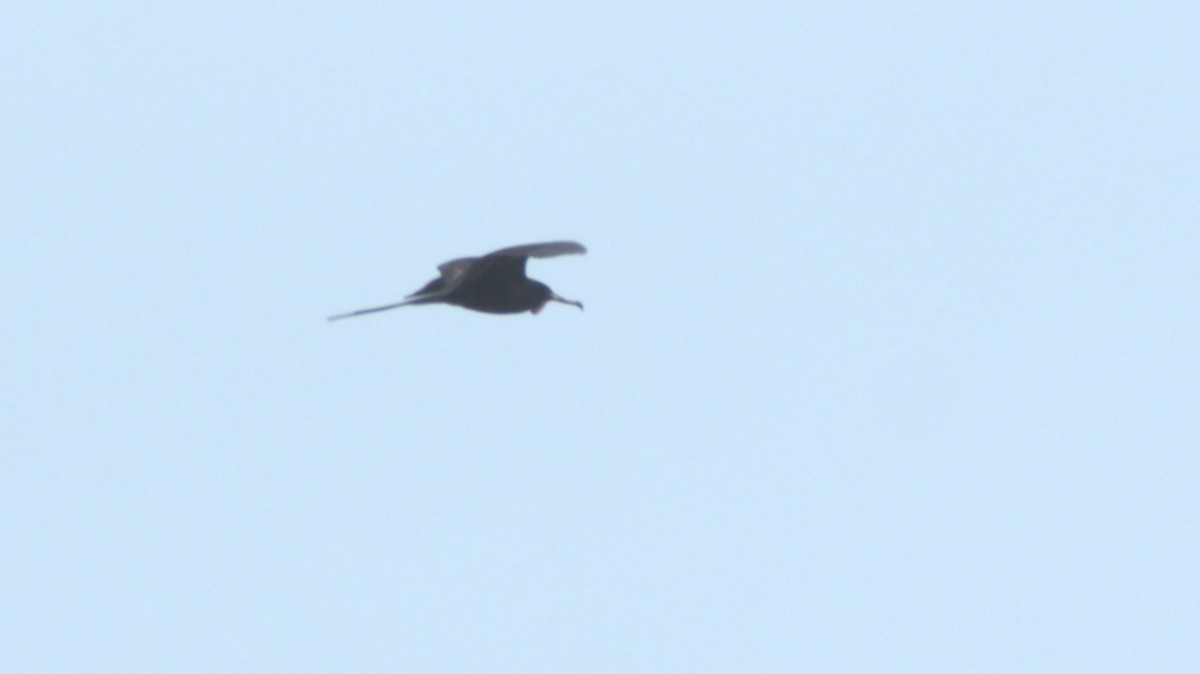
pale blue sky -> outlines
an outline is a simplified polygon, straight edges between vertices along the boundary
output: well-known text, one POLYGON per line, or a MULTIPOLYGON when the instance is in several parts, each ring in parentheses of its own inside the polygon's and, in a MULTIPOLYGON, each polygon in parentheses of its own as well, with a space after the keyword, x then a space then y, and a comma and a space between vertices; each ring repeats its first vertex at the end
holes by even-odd
POLYGON ((12 672, 1200 672, 1200 350, 1200 10, 1195 2, 827 3, 260 3, 194 3, 11 3, 1 10, 0 257, 4 398, 0 411, 0 653, 12 672), (396 300, 429 280, 442 260, 549 238, 582 241, 590 254, 530 262, 530 274, 587 306, 502 318, 446 307, 413 307, 330 325, 327 314, 396 300))

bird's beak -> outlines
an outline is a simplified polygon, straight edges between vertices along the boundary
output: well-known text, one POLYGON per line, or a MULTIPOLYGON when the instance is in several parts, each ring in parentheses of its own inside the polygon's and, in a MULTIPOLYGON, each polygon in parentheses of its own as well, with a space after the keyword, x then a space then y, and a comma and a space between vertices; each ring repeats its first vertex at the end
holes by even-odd
POLYGON ((557 294, 551 292, 549 299, 555 301, 566 304, 578 307, 581 310, 583 310, 583 305, 581 302, 567 299, 557 295, 557 294))

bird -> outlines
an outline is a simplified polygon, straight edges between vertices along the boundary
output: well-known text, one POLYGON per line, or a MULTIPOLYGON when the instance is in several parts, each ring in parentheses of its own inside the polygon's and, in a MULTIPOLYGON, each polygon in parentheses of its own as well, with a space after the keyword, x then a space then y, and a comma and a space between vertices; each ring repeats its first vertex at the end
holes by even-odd
POLYGON ((330 321, 379 312, 408 305, 443 303, 492 314, 516 314, 528 311, 536 315, 551 301, 567 304, 583 309, 581 302, 564 298, 556 294, 545 284, 527 277, 525 272, 526 262, 530 257, 545 258, 568 254, 586 254, 585 246, 572 241, 554 241, 521 245, 501 249, 479 257, 468 257, 451 260, 438 265, 440 275, 400 302, 328 316, 330 321))

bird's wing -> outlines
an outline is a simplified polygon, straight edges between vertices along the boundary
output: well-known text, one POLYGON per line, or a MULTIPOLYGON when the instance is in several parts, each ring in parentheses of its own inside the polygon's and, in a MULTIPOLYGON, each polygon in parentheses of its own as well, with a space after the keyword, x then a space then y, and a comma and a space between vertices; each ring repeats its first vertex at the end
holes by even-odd
POLYGON ((587 250, 579 243, 567 241, 557 241, 522 245, 501 249, 490 253, 477 260, 469 269, 470 278, 478 278, 485 275, 491 278, 510 277, 525 278, 525 270, 526 262, 529 257, 544 258, 567 254, 582 254, 587 250))
POLYGON ((447 261, 437 266, 441 276, 440 294, 448 294, 460 285, 466 279, 468 272, 481 258, 468 257, 447 261))
POLYGON ((586 253, 586 248, 577 242, 567 241, 555 241, 522 245, 506 248, 487 254, 485 258, 501 256, 506 257, 530 257, 543 258, 569 254, 581 254, 586 253))

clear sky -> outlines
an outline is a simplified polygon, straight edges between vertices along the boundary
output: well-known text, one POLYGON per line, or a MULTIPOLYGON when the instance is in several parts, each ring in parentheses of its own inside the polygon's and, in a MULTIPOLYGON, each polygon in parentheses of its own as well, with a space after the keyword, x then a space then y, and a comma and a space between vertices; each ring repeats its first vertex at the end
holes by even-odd
POLYGON ((0 410, 0 653, 10 672, 1200 672, 1200 282, 1200 10, 1195 2, 414 2, 238 2, 24 2, 0 8, 0 278, 3 401, 0 410), (491 316, 449 307, 414 307, 328 324, 326 315, 396 300, 433 278, 437 263, 518 243, 580 240, 589 254, 530 262, 529 273, 587 308, 552 305, 539 315, 491 316))

